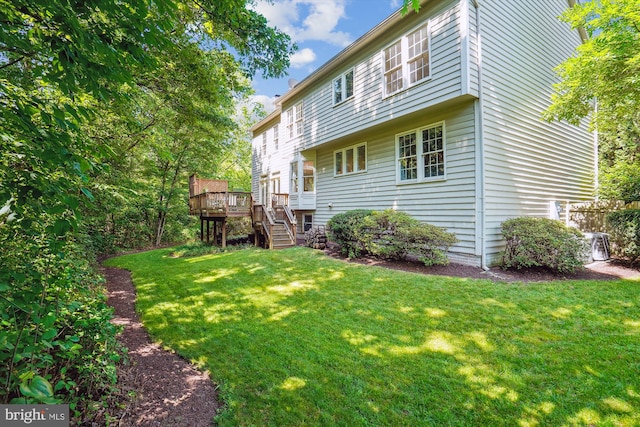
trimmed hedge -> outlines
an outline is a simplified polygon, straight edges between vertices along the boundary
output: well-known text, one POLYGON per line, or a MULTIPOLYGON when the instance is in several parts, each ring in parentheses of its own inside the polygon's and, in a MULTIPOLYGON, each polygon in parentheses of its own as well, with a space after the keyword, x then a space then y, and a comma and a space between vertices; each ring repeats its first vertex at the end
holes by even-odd
POLYGON ((365 254, 369 254, 378 257, 399 260, 404 259, 410 256, 418 258, 426 265, 448 264, 447 252, 451 245, 457 242, 455 235, 433 225, 423 223, 403 212, 388 209, 383 211, 352 210, 335 216, 328 222, 328 226, 332 240, 340 245, 341 252, 345 255, 351 257, 358 257, 365 254))
POLYGON ((640 255, 640 210, 636 209, 628 209, 626 210, 612 212, 607 215, 607 220, 610 227, 610 240, 613 250, 617 255, 633 261, 637 260, 640 255))
POLYGON ((508 220, 502 223, 502 234, 506 240, 506 248, 503 256, 502 267, 506 269, 513 268, 518 269, 536 267, 544 267, 560 273, 572 273, 582 268, 589 246, 581 232, 574 228, 567 227, 564 223, 554 219, 523 217, 508 220))

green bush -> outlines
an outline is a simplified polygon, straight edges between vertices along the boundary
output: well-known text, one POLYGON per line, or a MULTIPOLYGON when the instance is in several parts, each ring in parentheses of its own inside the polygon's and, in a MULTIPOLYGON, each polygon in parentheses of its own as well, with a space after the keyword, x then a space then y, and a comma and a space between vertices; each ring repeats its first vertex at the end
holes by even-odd
POLYGON ((372 213, 372 210, 361 209, 357 209, 334 215, 328 222, 327 226, 331 240, 339 245, 342 255, 350 257, 359 257, 363 252, 363 247, 361 243, 358 239, 356 230, 363 220, 366 217, 372 213))
POLYGON ((548 268, 554 271, 564 273, 572 273, 582 268, 589 247, 581 232, 574 228, 567 227, 562 222, 552 219, 523 217, 508 220, 502 223, 502 234, 506 241, 506 248, 503 256, 502 267, 506 269, 511 268, 519 269, 523 268, 540 267, 548 268))
MULTIPOLYGON (((121 359, 121 349, 116 339, 118 328, 110 322, 113 310, 107 306, 101 279, 86 259, 85 249, 72 242, 62 243, 54 254, 43 235, 20 234, 6 225, 0 228, 0 243, 4 249, 0 254, 0 385, 0 403, 39 403, 43 404, 68 403, 75 423, 87 423, 103 409, 111 406, 111 400, 116 393, 116 363, 121 359)), ((31 230, 38 228, 35 223, 31 230)))
POLYGON ((400 260, 412 255, 419 259, 426 265, 442 265, 448 263, 447 252, 451 245, 457 242, 455 235, 433 225, 423 223, 403 212, 388 209, 384 211, 377 211, 364 218, 357 229, 357 237, 367 252, 375 256, 391 259, 400 260))
POLYGON ((610 227, 610 239, 612 247, 612 251, 617 255, 628 259, 634 262, 640 255, 640 210, 636 209, 629 209, 625 210, 613 212, 607 215, 607 220, 610 227))

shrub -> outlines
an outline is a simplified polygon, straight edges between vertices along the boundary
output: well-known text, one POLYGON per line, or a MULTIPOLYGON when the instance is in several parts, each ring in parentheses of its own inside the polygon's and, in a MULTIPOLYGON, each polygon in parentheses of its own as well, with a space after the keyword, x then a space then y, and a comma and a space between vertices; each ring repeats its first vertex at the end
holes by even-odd
POLYGON ((587 253, 588 245, 581 232, 574 228, 567 227, 561 221, 551 219, 523 217, 508 220, 502 223, 502 234, 506 240, 506 248, 503 256, 502 267, 519 269, 523 268, 540 267, 548 268, 554 271, 564 273, 572 273, 583 267, 583 261, 587 253))
POLYGON ((411 256, 417 257, 426 265, 448 264, 447 252, 450 246, 457 242, 455 235, 433 225, 423 223, 403 212, 388 209, 384 211, 375 212, 364 218, 357 230, 357 235, 362 245, 369 254, 385 258, 399 260, 411 256))
POLYGON ((612 246, 612 250, 619 256, 635 261, 640 255, 640 210, 636 209, 628 209, 626 210, 612 212, 607 216, 607 220, 610 227, 610 239, 612 246))
POLYGON ((328 230, 332 241, 339 245, 342 255, 350 257, 357 257, 361 255, 363 251, 362 244, 358 241, 356 230, 365 217, 371 214, 372 210, 357 209, 334 215, 327 223, 328 230))

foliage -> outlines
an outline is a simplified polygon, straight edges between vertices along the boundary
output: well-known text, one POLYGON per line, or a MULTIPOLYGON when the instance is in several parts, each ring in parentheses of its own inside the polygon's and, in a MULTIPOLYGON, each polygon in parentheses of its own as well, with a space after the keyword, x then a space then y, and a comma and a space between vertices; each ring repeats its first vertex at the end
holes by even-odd
POLYGON ((506 246, 502 261, 502 268, 522 268, 541 267, 564 273, 571 273, 583 267, 588 245, 581 232, 574 228, 567 227, 561 221, 545 218, 522 217, 508 220, 502 223, 502 234, 506 241, 506 246))
POLYGON ((334 215, 327 223, 327 227, 331 240, 338 244, 341 252, 344 256, 353 257, 359 257, 363 252, 364 248, 357 235, 357 230, 363 219, 372 213, 372 210, 362 209, 356 209, 334 215))
POLYGON ((361 221, 356 230, 357 237, 367 252, 373 255, 385 258, 400 260, 405 258, 409 255, 417 257, 426 265, 448 264, 447 252, 450 246, 457 242, 455 235, 431 224, 422 223, 404 212, 388 209, 383 211, 376 211, 367 216, 361 221))
POLYGON ((121 358, 116 339, 117 328, 109 322, 113 311, 107 307, 99 277, 94 273, 77 246, 70 244, 65 245, 64 255, 52 253, 44 240, 14 234, 5 227, 0 227, 0 244, 4 248, 0 255, 0 265, 5 266, 0 273, 0 402, 17 403, 68 403, 76 420, 88 420, 93 416, 91 409, 97 401, 107 405, 115 387, 116 375, 115 365, 121 358))
POLYGON ((558 69, 561 80, 555 87, 552 105, 547 114, 548 118, 567 120, 574 123, 592 113, 600 131, 604 131, 638 117, 636 112, 640 109, 640 82, 637 77, 640 73, 640 16, 637 12, 640 8, 640 0, 627 0, 623 2, 613 0, 583 1, 568 9, 561 18, 575 29, 582 28, 586 31, 589 37, 577 50, 577 55, 566 60, 558 69), (596 98, 598 105, 597 111, 593 110, 596 98))
POLYGON ((607 215, 607 221, 611 229, 610 238, 612 246, 612 251, 618 255, 635 262, 640 256, 640 210, 636 209, 627 209, 624 210, 612 212, 607 215))
POLYGON ((84 417, 93 400, 108 399, 109 388, 114 380, 114 331, 96 279, 87 263, 99 252, 161 240, 166 233, 170 239, 178 239, 193 221, 176 211, 186 209, 186 192, 178 188, 186 170, 200 158, 203 168, 215 162, 219 154, 224 152, 238 126, 233 120, 236 102, 250 93, 247 75, 261 69, 266 76, 279 76, 285 71, 292 48, 288 35, 268 26, 265 19, 248 7, 253 0, 152 0, 83 2, 18 0, 2 3, 0 10, 0 163, 0 239, 4 251, 0 256, 0 285, 2 381, 1 401, 68 402, 75 408, 75 419, 84 417))
POLYGON ((640 298, 637 281, 575 281, 544 283, 507 283, 461 278, 424 275, 341 262, 312 249, 299 247, 278 251, 251 249, 185 259, 169 258, 170 248, 111 259, 108 264, 132 270, 138 294, 138 306, 144 324, 155 338, 212 374, 225 404, 215 423, 220 426, 278 425, 411 426, 599 425, 634 426, 640 424, 640 358, 640 325, 640 298))

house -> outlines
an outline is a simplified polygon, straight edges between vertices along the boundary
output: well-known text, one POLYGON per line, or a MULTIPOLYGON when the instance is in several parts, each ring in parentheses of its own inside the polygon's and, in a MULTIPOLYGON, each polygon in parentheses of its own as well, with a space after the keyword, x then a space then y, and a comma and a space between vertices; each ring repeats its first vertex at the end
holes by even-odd
POLYGON ((455 233, 460 242, 450 250, 450 259, 454 262, 486 267, 498 263, 504 243, 499 229, 503 220, 519 216, 562 217, 568 203, 593 199, 597 153, 595 138, 586 126, 544 122, 541 118, 550 101, 552 85, 558 79, 553 69, 572 54, 586 36, 557 19, 573 0, 540 0, 535 2, 486 0, 425 0, 419 13, 393 14, 276 100, 276 110, 253 127, 253 167, 252 192, 255 202, 267 206, 274 194, 287 197, 288 207, 296 214, 298 233, 311 226, 325 224, 333 215, 357 208, 396 209, 455 233))

